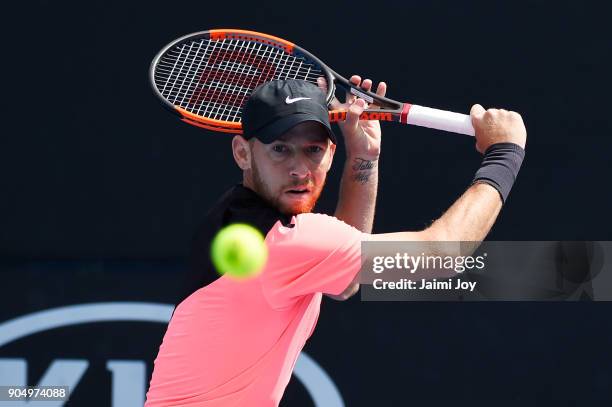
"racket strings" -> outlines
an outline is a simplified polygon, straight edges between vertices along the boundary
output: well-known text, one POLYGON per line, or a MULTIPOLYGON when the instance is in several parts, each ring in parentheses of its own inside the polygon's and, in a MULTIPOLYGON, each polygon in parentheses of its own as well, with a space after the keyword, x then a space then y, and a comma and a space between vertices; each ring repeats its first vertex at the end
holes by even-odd
MULTIPOLYGON (((311 66, 304 72, 303 70, 291 68, 290 66, 288 71, 285 63, 280 70, 280 77, 290 78, 288 77, 301 78, 315 82, 316 82, 316 75, 310 75, 312 68, 311 66)), ((223 69, 223 71, 231 75, 231 73, 238 74, 242 74, 246 69, 255 70, 247 64, 243 64, 240 62, 236 62, 234 57, 234 64, 232 64, 228 61, 221 61, 219 67, 223 69), (231 65, 238 65, 238 71, 236 67, 231 65)), ((218 89, 225 90, 216 83, 220 82, 218 76, 220 71, 214 71, 212 77, 210 75, 207 82, 211 85, 209 89, 213 91, 218 89)), ((245 78, 228 76, 226 77, 220 77, 229 85, 240 86, 241 83, 246 82, 245 78)), ((251 79, 251 83, 247 83, 246 90, 242 89, 238 89, 242 96, 250 91, 252 87, 260 83, 252 83, 252 79, 255 75, 250 75, 251 79)), ((270 76, 265 74, 271 70, 265 69, 263 73, 263 77, 258 82, 264 82, 263 78, 269 80, 272 79, 270 76)), ((160 67, 159 71, 163 73, 167 73, 169 68, 160 67)), ((193 64, 195 62, 193 58, 191 59, 187 56, 187 61, 193 64)), ((288 58, 288 54, 285 54, 285 58, 283 58, 283 62, 286 62, 288 58)), ((251 64, 253 63, 253 57, 246 61, 251 64)), ((207 95, 202 96, 214 96, 210 93, 207 95)), ((269 49, 276 49, 272 47, 265 47, 269 49)), ((291 61, 295 63, 295 59, 293 57, 291 61)), ((188 90, 192 90, 193 86, 190 86, 188 90)), ((257 67, 261 70, 261 64, 257 67)), ((192 71, 191 73, 193 77, 194 71, 192 71)), ((164 66, 168 64, 159 64, 164 66)), ((302 61, 300 65, 304 65, 302 61)), ((190 75, 188 71, 186 75, 190 75)), ((212 55, 208 54, 209 58, 212 55)))
POLYGON ((165 53, 156 66, 154 76, 156 85, 162 96, 171 103, 195 114, 217 120, 240 123, 242 106, 255 87, 270 80, 291 78, 305 80, 316 84, 317 78, 323 75, 321 68, 301 57, 296 56, 270 45, 243 40, 229 39, 213 41, 206 38, 179 45, 165 53))
MULTIPOLYGON (((209 100, 222 95, 226 100, 228 96, 235 95, 238 99, 234 104, 242 104, 254 86, 266 80, 275 79, 268 74, 270 69, 261 69, 261 64, 257 67, 264 73, 259 79, 258 83, 252 83, 252 76, 251 83, 241 87, 241 81, 245 83, 245 78, 238 78, 232 81, 230 76, 218 78, 218 70, 208 82, 209 88, 207 93, 201 93, 194 99, 190 100, 191 104, 197 104, 203 99, 209 100), (226 85, 231 85, 238 86, 238 92, 234 92, 228 91, 227 86, 223 86, 223 79, 226 85)), ((278 77, 287 77, 302 78, 316 83, 316 75, 309 75, 313 67, 308 67, 306 72, 293 69, 289 71, 285 69, 281 69, 281 75, 278 77)), ((228 112, 220 111, 218 108, 223 106, 223 104, 212 102, 209 107, 213 109, 212 111, 206 111, 205 113, 223 114, 228 112), (217 113, 213 110, 217 107, 217 113)), ((226 66, 223 66, 224 62, 222 62, 218 65, 231 75, 231 72, 238 72, 226 62, 226 66)), ((244 64, 238 63, 238 69, 243 72, 250 67, 244 64)), ((239 111, 234 109, 232 120, 236 121, 239 111)), ((197 113, 202 114, 199 108, 197 113)), ((283 61, 286 62, 287 58, 286 56, 283 61)), ((224 104, 229 101, 223 100, 224 104)), ((192 90, 192 85, 188 90, 192 90)))
MULTIPOLYGON (((246 53, 236 45, 232 50, 211 55, 210 59, 216 62, 227 62, 224 70, 213 69, 209 72, 203 72, 202 77, 206 81, 199 81, 203 85, 197 103, 209 100, 216 101, 221 99, 221 106, 241 107, 251 90, 257 86, 260 81, 272 80, 274 73, 274 67, 263 58, 268 48, 264 48, 264 54, 246 53), (259 75, 246 75, 238 70, 240 65, 244 68, 249 63, 259 75), (206 87, 207 82, 210 86, 206 87)), ((211 116, 215 119, 226 112, 227 108, 222 111, 212 109, 203 112, 205 116, 211 116)), ((237 109, 234 109, 232 117, 237 117, 237 109)), ((260 43, 258 50, 262 47, 260 43)), ((217 67, 222 65, 218 63, 217 67)))

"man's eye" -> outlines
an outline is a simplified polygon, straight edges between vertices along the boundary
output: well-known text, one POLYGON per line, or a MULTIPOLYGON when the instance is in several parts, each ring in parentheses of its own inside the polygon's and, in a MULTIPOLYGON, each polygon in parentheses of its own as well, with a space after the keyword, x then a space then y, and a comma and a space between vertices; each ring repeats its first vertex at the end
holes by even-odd
POLYGON ((313 153, 319 153, 323 151, 323 149, 319 146, 312 146, 308 147, 308 152, 313 153))
POLYGON ((273 151, 280 153, 285 152, 287 150, 285 146, 283 145, 277 144, 272 147, 273 151))

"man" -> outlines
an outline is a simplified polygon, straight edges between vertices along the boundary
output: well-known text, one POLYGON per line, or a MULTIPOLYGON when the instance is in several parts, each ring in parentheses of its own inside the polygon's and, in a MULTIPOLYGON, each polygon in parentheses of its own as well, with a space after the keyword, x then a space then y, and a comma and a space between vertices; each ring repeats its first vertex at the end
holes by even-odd
MULTIPOLYGON (((145 406, 277 406, 289 380, 298 355, 315 327, 323 293, 342 301, 357 292, 362 241, 480 241, 486 236, 510 190, 523 159, 526 133, 521 117, 517 113, 494 109, 486 111, 478 104, 470 112, 476 132, 476 149, 486 155, 472 185, 443 216, 423 231, 371 235, 377 189, 377 161, 380 153, 381 133, 378 122, 361 122, 358 117, 366 106, 365 100, 349 97, 343 106, 336 100, 331 107, 348 109, 347 120, 341 126, 348 153, 340 187, 340 196, 334 217, 311 212, 321 192, 336 149, 336 139, 330 127, 324 95, 317 87, 305 81, 272 81, 256 89, 245 106, 243 114, 244 136, 234 136, 232 147, 234 159, 243 172, 243 183, 227 192, 210 212, 194 240, 192 266, 197 278, 187 297, 176 307, 156 359, 145 406), (215 233, 223 226, 235 222, 248 222, 264 232, 269 252, 268 262, 258 277, 243 282, 214 275, 209 256, 209 244, 215 233)), ((353 75, 351 81, 366 90, 371 90, 372 82, 353 75)), ((382 83, 376 88, 379 95, 385 95, 386 85, 382 83)))

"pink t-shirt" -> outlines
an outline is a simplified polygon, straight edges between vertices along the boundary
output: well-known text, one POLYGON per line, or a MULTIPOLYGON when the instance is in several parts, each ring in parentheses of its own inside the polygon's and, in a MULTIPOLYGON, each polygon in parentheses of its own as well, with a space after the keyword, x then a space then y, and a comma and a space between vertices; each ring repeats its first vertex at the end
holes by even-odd
POLYGON ((337 295, 344 291, 358 273, 361 263, 361 242, 369 236, 333 217, 320 214, 302 214, 292 218, 293 227, 286 227, 277 221, 265 238, 269 251, 268 263, 257 278, 244 281, 237 281, 224 276, 195 292, 178 305, 169 324, 155 362, 145 407, 176 406, 248 406, 267 407, 278 406, 300 352, 314 329, 318 318, 322 293, 337 295))

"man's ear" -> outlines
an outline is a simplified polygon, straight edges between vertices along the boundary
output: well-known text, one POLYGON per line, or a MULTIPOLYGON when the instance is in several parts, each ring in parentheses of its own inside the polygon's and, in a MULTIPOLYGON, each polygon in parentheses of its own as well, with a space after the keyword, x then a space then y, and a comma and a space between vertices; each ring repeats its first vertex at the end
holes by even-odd
POLYGON ((236 135, 232 140, 232 145, 233 155, 235 160, 237 164, 243 171, 251 169, 251 155, 249 142, 240 135, 236 135))
POLYGON ((329 154, 330 154, 326 170, 327 173, 331 168, 332 164, 334 155, 336 150, 336 144, 335 144, 330 141, 328 142, 330 143, 329 150, 329 154))

